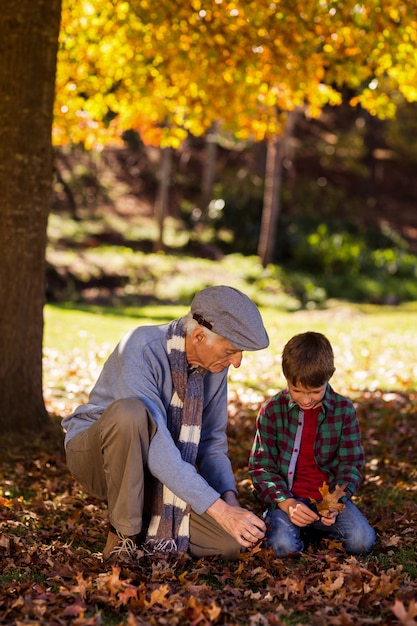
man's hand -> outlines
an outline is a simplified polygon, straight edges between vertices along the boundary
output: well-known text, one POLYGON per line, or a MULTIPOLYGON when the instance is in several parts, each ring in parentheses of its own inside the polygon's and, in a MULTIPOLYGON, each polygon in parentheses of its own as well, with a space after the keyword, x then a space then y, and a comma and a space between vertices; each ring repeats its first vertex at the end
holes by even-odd
POLYGON ((279 508, 285 512, 286 512, 291 522, 298 527, 305 527, 321 518, 305 504, 293 498, 289 498, 279 504, 279 508))
POLYGON ((234 492, 224 492, 223 499, 219 498, 207 509, 207 513, 213 517, 220 525, 220 526, 236 539, 239 544, 246 548, 253 547, 259 540, 263 539, 266 529, 265 523, 253 513, 241 507, 234 492))

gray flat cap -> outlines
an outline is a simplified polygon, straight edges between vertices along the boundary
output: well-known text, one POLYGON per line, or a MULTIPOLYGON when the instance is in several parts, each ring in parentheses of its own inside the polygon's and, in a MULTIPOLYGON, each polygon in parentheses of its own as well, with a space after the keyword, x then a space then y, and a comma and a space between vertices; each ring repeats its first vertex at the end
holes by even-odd
POLYGON ((227 339, 232 345, 240 350, 254 351, 266 348, 269 344, 269 339, 258 308, 250 298, 240 291, 234 288, 220 285, 206 288, 197 293, 191 303, 191 313, 198 323, 227 339))

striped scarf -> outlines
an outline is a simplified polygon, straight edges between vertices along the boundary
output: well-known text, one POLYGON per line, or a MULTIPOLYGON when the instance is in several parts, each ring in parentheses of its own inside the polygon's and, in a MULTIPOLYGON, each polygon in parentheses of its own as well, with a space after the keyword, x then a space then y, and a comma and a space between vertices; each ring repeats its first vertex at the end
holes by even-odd
MULTIPOLYGON (((169 325, 167 335, 167 351, 170 364, 174 390, 167 413, 167 425, 173 439, 179 450, 184 461, 194 465, 196 460, 201 433, 201 425, 203 405, 203 376, 197 369, 188 374, 188 367, 185 350, 185 335, 182 319, 172 321, 169 325)), ((144 547, 147 553, 164 552, 187 552, 189 543, 189 535, 190 505, 174 494, 164 485, 153 477, 152 506, 152 514, 144 547)))

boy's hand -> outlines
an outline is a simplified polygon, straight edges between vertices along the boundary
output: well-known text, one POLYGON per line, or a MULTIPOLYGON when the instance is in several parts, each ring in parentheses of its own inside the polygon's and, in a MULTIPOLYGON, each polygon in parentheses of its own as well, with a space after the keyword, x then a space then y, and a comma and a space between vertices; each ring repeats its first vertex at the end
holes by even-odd
POLYGON ((313 511, 304 503, 300 502, 293 498, 290 498, 279 504, 280 509, 286 512, 291 522, 295 525, 300 527, 304 527, 320 519, 318 515, 313 511))
POLYGON ((327 526, 330 526, 334 524, 336 520, 338 514, 338 510, 330 510, 328 515, 327 516, 323 516, 323 515, 320 517, 320 521, 327 526))

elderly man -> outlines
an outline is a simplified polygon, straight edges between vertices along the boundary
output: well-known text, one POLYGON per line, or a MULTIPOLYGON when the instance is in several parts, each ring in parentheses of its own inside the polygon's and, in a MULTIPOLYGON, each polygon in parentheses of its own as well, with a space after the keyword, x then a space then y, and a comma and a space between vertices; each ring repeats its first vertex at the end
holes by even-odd
POLYGON ((240 549, 250 547, 265 535, 265 524, 255 514, 239 506, 232 468, 227 453, 227 374, 229 365, 239 368, 244 350, 252 351, 267 348, 269 341, 259 311, 253 302, 239 290, 226 286, 214 286, 202 290, 195 295, 188 314, 168 324, 138 327, 123 338, 106 362, 86 404, 79 407, 63 421, 68 468, 88 493, 107 501, 110 525, 102 560, 123 554, 134 556, 139 543, 146 553, 165 552, 188 552, 196 557, 220 555, 226 558, 236 558, 240 549))

